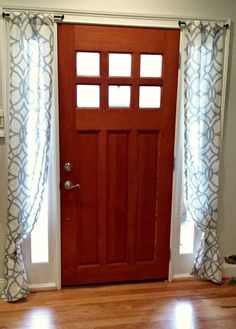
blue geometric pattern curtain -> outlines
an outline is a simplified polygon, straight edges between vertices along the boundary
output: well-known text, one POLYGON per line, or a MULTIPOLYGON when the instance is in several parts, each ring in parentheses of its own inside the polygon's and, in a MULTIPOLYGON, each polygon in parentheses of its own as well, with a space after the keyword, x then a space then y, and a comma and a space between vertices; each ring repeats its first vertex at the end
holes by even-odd
POLYGON ((5 259, 5 271, 4 276, 5 284, 1 299, 11 302, 26 297, 29 291, 22 255, 21 244, 29 235, 38 219, 48 173, 49 146, 50 136, 50 116, 52 104, 53 45, 54 25, 53 16, 21 12, 19 13, 11 13, 6 22, 7 26, 7 39, 9 59, 9 89, 8 112, 8 203, 7 226, 7 237, 5 259))
POLYGON ((219 161, 221 130, 221 102, 223 70, 224 27, 214 22, 189 21, 184 29, 185 44, 184 79, 184 198, 185 208, 188 216, 193 219, 202 232, 200 244, 195 260, 192 274, 198 278, 210 280, 217 283, 222 282, 222 277, 221 260, 217 238, 217 220, 218 198, 219 176, 219 161))

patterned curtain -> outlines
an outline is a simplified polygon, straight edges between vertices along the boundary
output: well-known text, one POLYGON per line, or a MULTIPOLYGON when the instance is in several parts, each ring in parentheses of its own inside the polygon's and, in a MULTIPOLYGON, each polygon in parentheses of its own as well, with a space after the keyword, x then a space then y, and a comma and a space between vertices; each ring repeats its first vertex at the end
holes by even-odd
POLYGON ((222 279, 221 261, 217 239, 217 219, 218 197, 219 175, 219 160, 221 129, 221 101, 223 66, 224 28, 218 24, 213 22, 190 21, 184 29, 185 42, 184 85, 184 106, 185 110, 184 119, 185 130, 184 137, 184 199, 186 214, 192 218, 202 232, 200 244, 195 260, 192 274, 198 278, 210 280, 216 283, 220 283, 222 279))
POLYGON ((5 284, 2 294, 2 299, 10 302, 25 298, 29 292, 22 254, 21 244, 29 235, 37 221, 43 197, 48 171, 49 145, 50 135, 50 115, 52 104, 53 44, 54 24, 53 17, 49 15, 22 12, 20 13, 12 13, 6 21, 7 29, 7 39, 9 59, 9 81, 8 120, 8 198, 7 231, 7 237, 5 259, 5 270, 4 274, 5 284))

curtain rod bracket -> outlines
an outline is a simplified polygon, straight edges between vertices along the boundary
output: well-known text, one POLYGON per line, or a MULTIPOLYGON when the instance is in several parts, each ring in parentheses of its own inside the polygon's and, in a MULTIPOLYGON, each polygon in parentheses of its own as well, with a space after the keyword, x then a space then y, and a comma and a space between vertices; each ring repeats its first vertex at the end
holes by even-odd
POLYGON ((186 27, 186 21, 178 21, 178 24, 180 28, 186 27))
MULTIPOLYGON (((57 14, 55 15, 54 16, 54 20, 59 21, 63 21, 64 19, 64 14, 57 14)), ((3 11, 2 13, 2 17, 5 18, 10 17, 10 12, 3 11)))
MULTIPOLYGON (((182 28, 186 27, 187 23, 186 25, 186 21, 178 21, 178 24, 180 28, 182 28)), ((226 23, 222 26, 227 29, 231 26, 230 25, 229 23, 226 23)))
POLYGON ((63 21, 64 19, 64 14, 56 14, 58 15, 54 15, 54 20, 57 21, 63 21))
POLYGON ((4 12, 3 10, 2 15, 3 18, 10 17, 10 12, 4 12))

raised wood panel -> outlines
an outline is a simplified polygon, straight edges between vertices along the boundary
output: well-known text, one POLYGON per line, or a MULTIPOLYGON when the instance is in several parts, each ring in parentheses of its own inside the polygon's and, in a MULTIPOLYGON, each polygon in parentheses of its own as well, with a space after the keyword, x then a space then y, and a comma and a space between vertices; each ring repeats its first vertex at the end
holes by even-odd
POLYGON ((77 136, 77 144, 76 146, 79 151, 77 154, 77 161, 78 181, 81 187, 82 188, 76 190, 77 196, 78 218, 77 227, 78 243, 77 247, 78 253, 78 265, 90 265, 98 263, 98 137, 99 139, 98 133, 79 133, 77 136))
POLYGON ((138 196, 136 228, 136 261, 155 261, 156 257, 156 251, 155 247, 156 237, 156 233, 155 224, 158 217, 157 210, 158 206, 157 189, 158 165, 158 132, 155 133, 139 132, 137 141, 138 153, 138 196))
POLYGON ((128 175, 128 143, 129 135, 127 132, 121 133, 116 133, 110 132, 108 135, 108 171, 107 175, 108 183, 108 207, 107 230, 107 253, 108 263, 123 262, 127 262, 127 215, 128 175))

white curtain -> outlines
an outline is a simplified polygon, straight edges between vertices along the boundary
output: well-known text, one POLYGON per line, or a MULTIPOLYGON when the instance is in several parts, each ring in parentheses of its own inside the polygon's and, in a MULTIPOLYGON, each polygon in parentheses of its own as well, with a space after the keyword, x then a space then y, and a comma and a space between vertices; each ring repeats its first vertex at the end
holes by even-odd
POLYGON ((7 225, 7 238, 5 258, 5 270, 4 274, 5 284, 2 294, 2 299, 10 302, 25 298, 29 292, 22 254, 21 244, 29 235, 38 219, 48 173, 48 167, 50 132, 50 117, 52 102, 53 46, 54 25, 53 16, 26 12, 11 12, 10 17, 6 19, 7 31, 7 41, 9 61, 9 80, 8 119, 8 202, 7 225))
POLYGON ((198 278, 210 280, 217 283, 222 281, 221 259, 217 239, 218 189, 219 185, 219 161, 221 130, 221 105, 223 70, 224 36, 224 27, 214 22, 189 21, 183 31, 186 43, 184 69, 184 175, 184 199, 186 215, 193 219, 202 232, 200 244, 195 260, 192 274, 198 278))

